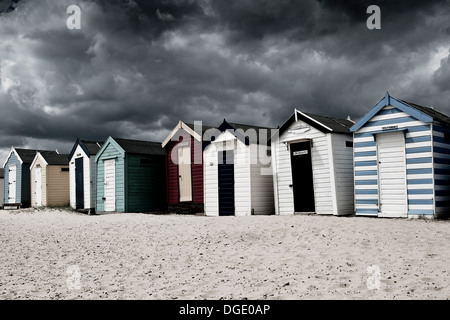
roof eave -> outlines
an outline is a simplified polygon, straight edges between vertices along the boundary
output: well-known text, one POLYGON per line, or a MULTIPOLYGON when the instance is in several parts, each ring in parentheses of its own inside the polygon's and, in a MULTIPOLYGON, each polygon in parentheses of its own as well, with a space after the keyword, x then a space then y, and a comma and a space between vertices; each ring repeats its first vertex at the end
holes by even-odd
POLYGON ((163 141, 161 145, 163 149, 167 144, 168 144, 178 131, 178 130, 182 129, 184 130, 196 139, 197 141, 201 141, 202 140, 202 136, 197 133, 196 131, 191 129, 190 127, 180 120, 176 127, 171 131, 167 138, 163 141))
POLYGON ((404 112, 409 114, 413 117, 425 123, 430 123, 434 120, 431 116, 424 114, 426 113, 421 112, 412 106, 406 103, 399 100, 392 96, 391 97, 387 91, 385 97, 378 102, 365 116, 358 121, 350 128, 350 132, 354 132, 358 130, 366 124, 371 119, 383 108, 387 106, 391 105, 399 109, 404 112))

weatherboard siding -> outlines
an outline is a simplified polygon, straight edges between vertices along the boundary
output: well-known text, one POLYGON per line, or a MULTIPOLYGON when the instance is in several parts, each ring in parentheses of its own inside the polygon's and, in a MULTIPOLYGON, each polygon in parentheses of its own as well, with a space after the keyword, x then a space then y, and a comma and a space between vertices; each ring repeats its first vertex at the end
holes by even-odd
POLYGON ((121 152, 115 148, 115 146, 110 142, 99 158, 97 162, 97 185, 96 210, 100 212, 104 212, 104 202, 101 197, 104 197, 104 161, 110 159, 115 159, 115 202, 116 212, 125 212, 125 180, 124 167, 125 163, 124 158, 121 152))
POLYGON ((450 211, 450 129, 434 124, 433 127, 433 165, 435 178, 434 193, 436 203, 435 204, 436 216, 441 216, 448 215, 450 211))
POLYGON ((178 166, 176 162, 178 155, 178 150, 177 148, 178 142, 171 142, 165 147, 166 157, 166 172, 167 178, 166 176, 167 186, 167 201, 170 205, 179 203, 178 170, 178 166))
POLYGON ((204 202, 203 175, 203 157, 202 142, 197 141, 194 137, 191 137, 191 167, 192 189, 192 202, 198 204, 203 204, 204 202))
POLYGON ((76 207, 76 189, 75 174, 76 170, 75 165, 75 160, 83 157, 83 172, 84 194, 84 208, 87 209, 94 208, 93 198, 95 198, 94 194, 94 190, 92 181, 95 181, 90 177, 95 177, 95 175, 92 175, 92 163, 95 169, 95 156, 88 157, 79 144, 75 150, 74 155, 70 161, 69 165, 70 185, 70 206, 75 209, 76 207))
POLYGON ((45 206, 49 205, 48 200, 48 189, 47 191, 48 177, 47 166, 41 157, 37 157, 36 160, 31 168, 30 173, 31 178, 30 182, 31 194, 31 206, 37 206, 36 189, 36 178, 35 173, 38 166, 41 168, 41 206, 45 206))
POLYGON ((70 167, 67 165, 48 165, 46 168, 46 182, 47 206, 63 206, 68 205, 70 201, 69 188, 69 171, 62 171, 63 168, 66 169, 70 167))
MULTIPOLYGON (((225 131, 220 134, 209 146, 205 148, 203 155, 204 159, 204 178, 205 214, 208 216, 219 216, 218 181, 218 152, 225 150, 234 150, 234 186, 235 216, 263 215, 274 214, 273 203, 273 186, 272 173, 269 165, 258 161, 259 146, 254 144, 246 145, 229 132, 225 131), (261 175, 261 168, 268 169, 263 171, 265 174, 261 175)), ((267 152, 267 146, 262 146, 263 152, 267 152)))
POLYGON ((246 216, 251 215, 251 191, 252 183, 251 179, 250 160, 250 152, 249 147, 234 137, 230 140, 235 142, 234 155, 234 184, 235 213, 236 216, 246 216))
POLYGON ((362 127, 354 133, 354 177, 355 199, 355 210, 357 215, 364 215, 377 216, 379 209, 378 163, 376 135, 400 130, 404 131, 405 143, 407 188, 408 215, 434 215, 433 176, 431 126, 416 119, 391 105, 383 108, 362 127), (392 128, 385 130, 387 126, 392 128))
POLYGON ((311 150, 311 155, 313 175, 315 206, 316 214, 333 214, 335 211, 333 207, 333 192, 330 167, 331 156, 329 150, 329 144, 327 135, 302 121, 299 120, 291 125, 279 138, 274 141, 271 148, 275 149, 274 169, 275 189, 277 201, 276 205, 278 214, 283 215, 294 214, 294 205, 293 190, 290 186, 292 183, 292 178, 290 148, 288 149, 285 143, 289 146, 293 143, 308 139, 312 140, 313 144, 311 150), (311 127, 308 131, 303 133, 295 133, 295 131, 289 132, 300 124, 311 127))
POLYGON ((164 156, 155 156, 126 154, 126 182, 127 186, 126 190, 127 194, 126 201, 126 212, 151 212, 160 211, 165 209, 165 199, 164 194, 165 187, 164 160, 164 156), (140 162, 145 160, 145 165, 140 162))
POLYGON ((204 204, 205 214, 208 216, 219 216, 218 185, 218 158, 217 154, 218 150, 215 144, 211 143, 208 147, 205 148, 203 156, 204 158, 204 165, 203 163, 204 171, 204 204))
POLYGON ((4 178, 0 178, 0 205, 3 209, 4 199, 4 178))
POLYGON ((354 213, 354 189, 353 166, 353 147, 347 146, 347 142, 352 143, 353 139, 352 135, 348 134, 331 134, 333 155, 332 156, 334 164, 335 183, 337 210, 336 215, 349 215, 354 213))
POLYGON ((192 192, 192 203, 199 204, 204 204, 204 196, 203 167, 203 163, 202 159, 203 155, 202 147, 202 143, 198 141, 183 130, 175 137, 183 137, 182 141, 171 141, 165 146, 166 158, 166 167, 167 199, 167 203, 171 205, 175 205, 180 203, 179 198, 179 189, 178 166, 177 162, 178 156, 178 147, 180 143, 189 141, 189 144, 191 152, 191 170, 192 192))
POLYGON ((268 147, 265 145, 259 145, 253 144, 249 146, 251 158, 252 160, 250 165, 251 181, 251 207, 253 215, 270 215, 275 213, 274 208, 274 198, 273 181, 272 170, 270 166, 271 161, 271 157, 267 155, 268 147))
POLYGON ((69 159, 69 181, 70 205, 71 208, 76 209, 76 192, 75 173, 75 161, 76 157, 71 158, 73 159, 69 159))
POLYGON ((90 187, 90 191, 88 199, 89 201, 89 207, 86 203, 86 198, 85 201, 85 208, 95 208, 96 200, 95 202, 97 189, 96 171, 97 165, 96 167, 95 159, 95 155, 92 155, 89 160, 89 166, 90 170, 89 173, 89 177, 85 177, 85 179, 88 179, 88 183, 90 187))
POLYGON ((23 173, 22 165, 20 161, 14 152, 12 152, 5 166, 4 193, 4 198, 5 203, 9 203, 9 199, 10 195, 8 194, 9 188, 9 167, 13 165, 16 165, 16 193, 15 195, 16 199, 15 203, 21 203, 22 201, 21 197, 22 195, 22 171, 23 173))

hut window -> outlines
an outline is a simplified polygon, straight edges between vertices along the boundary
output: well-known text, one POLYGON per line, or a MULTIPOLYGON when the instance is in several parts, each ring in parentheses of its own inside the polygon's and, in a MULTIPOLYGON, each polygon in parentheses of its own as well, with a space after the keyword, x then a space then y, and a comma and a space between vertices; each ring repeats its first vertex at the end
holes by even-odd
POLYGON ((68 172, 69 170, 69 168, 61 168, 61 171, 64 172, 68 172))
POLYGON ((151 165, 152 161, 151 163, 151 159, 140 159, 140 165, 142 166, 147 165, 151 165))
POLYGON ((346 147, 348 147, 353 148, 353 141, 346 141, 346 147))

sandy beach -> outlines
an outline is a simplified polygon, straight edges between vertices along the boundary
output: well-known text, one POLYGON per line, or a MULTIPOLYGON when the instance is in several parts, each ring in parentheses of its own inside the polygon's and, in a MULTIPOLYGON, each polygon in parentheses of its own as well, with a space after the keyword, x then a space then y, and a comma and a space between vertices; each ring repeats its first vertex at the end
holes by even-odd
POLYGON ((0 299, 446 299, 450 298, 450 221, 434 221, 322 216, 264 216, 211 218, 199 216, 128 214, 88 215, 60 209, 0 210, 0 299))

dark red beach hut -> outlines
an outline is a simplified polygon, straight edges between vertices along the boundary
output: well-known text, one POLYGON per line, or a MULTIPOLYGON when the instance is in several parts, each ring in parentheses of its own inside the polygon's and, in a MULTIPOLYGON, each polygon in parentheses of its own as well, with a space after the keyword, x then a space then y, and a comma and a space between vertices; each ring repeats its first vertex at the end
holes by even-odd
POLYGON ((163 142, 161 146, 165 149, 166 161, 166 191, 168 207, 169 212, 184 214, 204 213, 203 180, 203 150, 209 142, 203 141, 203 132, 214 127, 189 124, 180 121, 163 142))

